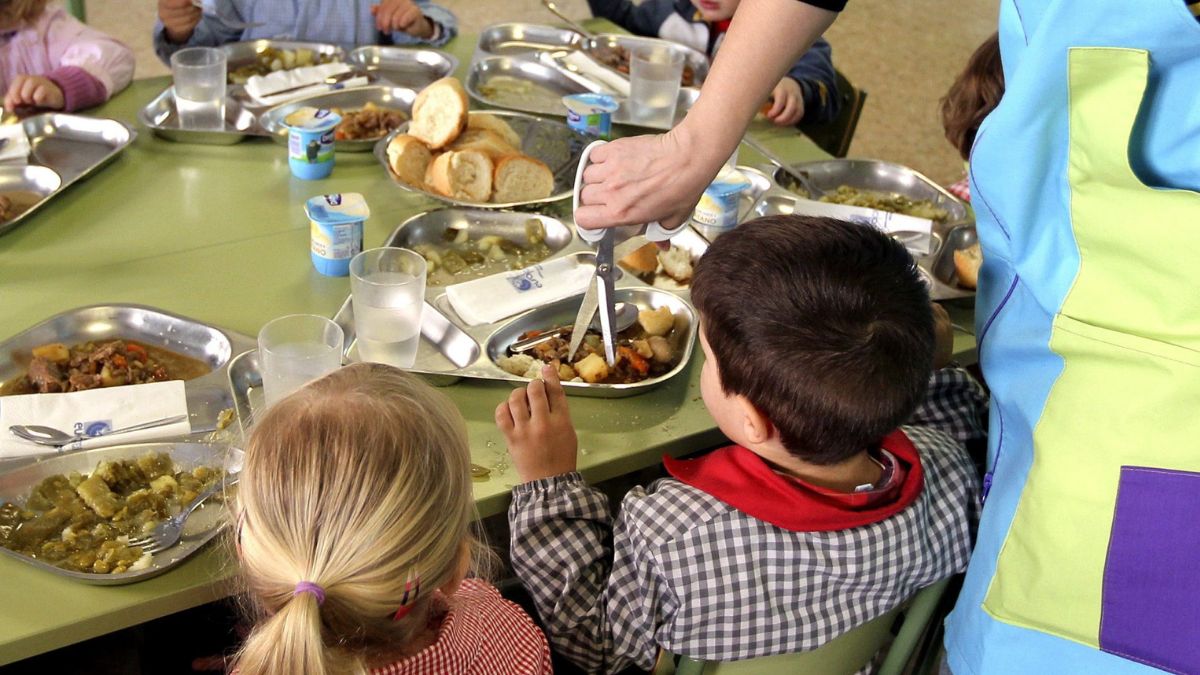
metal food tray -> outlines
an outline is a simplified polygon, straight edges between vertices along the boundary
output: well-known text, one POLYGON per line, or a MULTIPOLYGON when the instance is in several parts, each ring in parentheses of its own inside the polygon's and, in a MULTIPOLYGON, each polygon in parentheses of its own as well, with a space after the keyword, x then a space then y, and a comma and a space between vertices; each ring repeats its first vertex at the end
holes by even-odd
POLYGON ((25 372, 34 347, 55 342, 71 345, 83 342, 122 338, 135 340, 174 351, 207 363, 213 370, 208 374, 185 382, 185 393, 193 436, 216 429, 220 412, 233 407, 233 401, 226 387, 226 368, 233 355, 255 346, 254 339, 152 307, 137 305, 96 305, 69 310, 52 317, 0 343, 0 381, 7 382, 25 372))
MULTIPOLYGON (((0 503, 9 502, 22 505, 32 489, 43 480, 54 475, 71 473, 90 474, 101 461, 135 459, 149 452, 167 452, 174 461, 178 470, 187 470, 202 466, 221 467, 227 472, 241 471, 242 451, 228 446, 197 443, 143 443, 101 448, 53 456, 31 465, 9 470, 0 470, 0 503)), ((2 547, 0 553, 55 575, 94 585, 115 586, 142 581, 161 574, 178 565, 217 535, 229 520, 224 506, 215 501, 198 509, 186 521, 183 538, 178 544, 155 555, 147 569, 116 574, 96 574, 66 570, 2 547)))
POLYGON ((486 111, 487 113, 504 119, 522 139, 521 152, 545 163, 553 173, 555 181, 554 191, 550 196, 543 199, 504 203, 480 202, 469 202, 448 197, 403 182, 392 172, 387 156, 387 146, 393 138, 406 132, 408 128, 407 123, 376 143, 374 151, 376 157, 395 184, 406 190, 419 193, 440 201, 462 207, 498 209, 549 203, 565 199, 571 196, 578 162, 584 148, 592 139, 576 133, 563 123, 516 112, 502 111, 486 111))
POLYGON ((267 39, 258 39, 224 44, 219 48, 225 53, 227 61, 227 73, 256 62, 258 54, 272 48, 279 50, 298 50, 307 49, 324 56, 332 56, 334 61, 343 61, 347 58, 345 51, 339 46, 329 43, 294 41, 267 39))
POLYGON ((80 116, 62 113, 44 113, 24 119, 21 123, 32 147, 27 161, 30 167, 44 167, 59 175, 59 184, 48 193, 44 189, 55 182, 44 172, 35 170, 27 173, 7 169, 5 185, 8 189, 26 189, 43 193, 46 197, 17 217, 0 225, 0 235, 12 230, 56 195, 109 163, 136 138, 136 132, 125 124, 111 119, 80 116), (13 177, 18 172, 22 177, 13 177))
MULTIPOLYGON (((706 79, 709 69, 709 60, 705 54, 681 44, 657 38, 620 34, 600 34, 588 37, 571 30, 555 26, 527 23, 501 23, 487 27, 479 34, 474 61, 489 55, 520 55, 541 51, 580 50, 590 54, 604 47, 618 46, 628 49, 644 46, 664 46, 684 54, 685 63, 693 69, 696 89, 706 79)), ((629 76, 615 69, 609 69, 625 77, 629 76)))
POLYGON ((439 50, 385 46, 364 46, 354 49, 346 58, 347 63, 377 74, 381 79, 398 87, 405 87, 419 91, 436 80, 452 75, 458 67, 458 60, 452 55, 439 50))
MULTIPOLYGON (((258 119, 261 129, 282 145, 287 143, 288 133, 284 121, 288 115, 302 107, 360 109, 370 102, 381 108, 397 109, 405 113, 406 117, 411 117, 411 108, 417 94, 413 89, 381 85, 375 85, 318 94, 273 107, 261 114, 258 119)), ((378 141, 378 137, 368 139, 335 141, 336 151, 361 152, 370 151, 378 141)))
MULTIPOLYGON (((450 306, 443 286, 427 285, 425 310, 422 319, 422 337, 414 366, 408 370, 430 376, 434 384, 443 385, 465 378, 525 383, 529 380, 503 371, 494 361, 523 331, 572 324, 582 299, 575 296, 490 324, 465 328, 450 306)), ((444 229, 466 229, 470 239, 500 233, 519 243, 526 243, 524 222, 534 216, 547 224, 548 241, 554 246, 561 245, 549 259, 574 258, 582 265, 594 265, 594 255, 590 247, 575 235, 574 226, 549 217, 530 214, 449 208, 419 214, 400 224, 388 239, 384 246, 408 246, 427 241, 440 241, 444 229)), ((616 302, 632 302, 642 309, 670 308, 676 317, 676 330, 672 333, 678 359, 673 368, 662 375, 632 384, 595 384, 564 382, 567 392, 574 395, 610 398, 630 396, 655 388, 683 371, 690 361, 697 329, 694 310, 683 297, 669 291, 645 287, 631 274, 621 274, 616 283, 616 302)), ((348 298, 333 319, 343 328, 346 338, 345 361, 357 361, 352 299, 348 298)))
MULTIPOLYGON (((958 286, 953 261, 954 251, 966 248, 976 242, 974 220, 968 207, 942 187, 918 172, 902 165, 876 160, 850 159, 833 159, 792 164, 792 168, 805 174, 817 189, 831 191, 842 185, 863 189, 904 195, 912 199, 929 200, 950 213, 946 222, 933 224, 931 253, 916 258, 918 264, 929 277, 931 297, 936 300, 974 297, 975 291, 958 286)), ((754 208, 754 217, 793 213, 803 197, 789 188, 790 182, 786 173, 781 168, 767 167, 775 187, 762 196, 754 208)))
MULTIPOLYGON (((529 81, 560 97, 567 95, 603 90, 600 84, 591 89, 560 70, 539 61, 518 56, 487 56, 473 61, 467 76, 465 86, 472 98, 486 105, 529 113, 567 117, 567 108, 558 100, 552 104, 549 100, 530 99, 518 105, 497 100, 486 95, 483 89, 492 78, 500 76, 529 81)), ((680 88, 678 95, 674 120, 671 126, 657 124, 649 125, 634 118, 628 101, 625 97, 613 96, 619 106, 612 116, 613 123, 666 130, 678 123, 699 98, 699 90, 695 88, 680 88)), ((574 78, 587 79, 582 74, 574 78)))

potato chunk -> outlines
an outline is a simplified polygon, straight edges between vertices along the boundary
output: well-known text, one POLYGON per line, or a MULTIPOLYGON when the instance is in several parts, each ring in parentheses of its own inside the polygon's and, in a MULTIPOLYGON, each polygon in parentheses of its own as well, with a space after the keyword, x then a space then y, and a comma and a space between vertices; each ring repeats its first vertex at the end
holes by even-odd
POLYGON ((638 316, 638 321, 647 334, 651 336, 663 336, 670 332, 674 326, 674 316, 670 308, 664 306, 654 310, 640 310, 638 316))
POLYGON ((585 382, 592 383, 597 383, 602 381, 608 377, 609 373, 609 368, 605 359, 594 353, 589 355, 575 364, 574 368, 577 373, 585 382))
POLYGON ((85 504, 99 515, 105 518, 110 518, 123 507, 118 496, 112 492, 97 471, 90 477, 79 485, 76 491, 85 504))
POLYGON ((32 356, 43 358, 55 363, 64 363, 70 360, 70 356, 68 348, 63 343, 50 343, 32 349, 32 356))

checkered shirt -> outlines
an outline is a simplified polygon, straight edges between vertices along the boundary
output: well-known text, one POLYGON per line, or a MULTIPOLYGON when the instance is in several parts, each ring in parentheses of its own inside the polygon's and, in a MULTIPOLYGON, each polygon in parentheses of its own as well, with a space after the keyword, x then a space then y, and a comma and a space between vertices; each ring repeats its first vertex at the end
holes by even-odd
POLYGON ((606 498, 588 486, 577 472, 516 486, 509 514, 513 568, 534 599, 554 648, 589 672, 613 673, 631 665, 650 670, 660 648, 697 659, 726 661, 811 650, 897 606, 925 586, 965 569, 980 505, 978 477, 962 443, 982 434, 984 391, 963 369, 942 369, 931 378, 929 395, 903 431, 919 450, 925 475, 924 488, 916 500, 898 513, 869 525, 839 531, 792 532, 752 517, 691 486, 669 478, 627 493, 615 523, 606 498))
POLYGON ((515 604, 503 599, 494 587, 475 578, 464 581, 449 603, 449 608, 434 643, 409 657, 389 665, 371 670, 372 675, 551 675, 552 669, 549 648, 545 638, 529 616, 515 604))

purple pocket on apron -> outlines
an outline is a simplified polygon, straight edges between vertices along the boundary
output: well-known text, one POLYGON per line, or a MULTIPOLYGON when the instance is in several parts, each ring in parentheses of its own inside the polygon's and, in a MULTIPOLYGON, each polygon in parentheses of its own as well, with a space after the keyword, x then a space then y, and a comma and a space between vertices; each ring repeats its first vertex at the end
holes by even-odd
POLYGON ((1176 673, 1200 673, 1200 541, 1200 473, 1128 466, 1122 467, 1104 575, 1100 637, 1101 650, 1176 673))

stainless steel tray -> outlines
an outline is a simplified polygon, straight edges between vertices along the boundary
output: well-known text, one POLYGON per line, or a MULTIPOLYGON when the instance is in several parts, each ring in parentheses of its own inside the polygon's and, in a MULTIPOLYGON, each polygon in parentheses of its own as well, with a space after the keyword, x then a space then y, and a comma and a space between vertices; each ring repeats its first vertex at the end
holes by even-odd
MULTIPOLYGON (((444 287, 426 286, 426 303, 421 329, 422 337, 413 371, 429 376, 434 385, 447 385, 462 377, 523 383, 529 380, 505 372, 493 362, 522 331, 572 323, 582 298, 576 296, 491 324, 467 328, 456 316, 445 295, 444 287)), ((634 395, 656 387, 681 372, 689 362, 697 328, 694 311, 686 299, 672 292, 645 287, 633 275, 623 274, 617 280, 617 300, 633 303, 646 310, 669 306, 676 316, 677 328, 674 334, 679 357, 675 366, 665 374, 633 384, 619 385, 564 383, 569 394, 596 397, 621 397, 634 395)), ((444 209, 421 214, 402 223, 385 242, 384 246, 400 246, 435 237, 446 227, 466 228, 471 239, 502 232, 515 241, 524 241, 524 224, 529 215, 476 210, 444 209)), ((593 251, 575 235, 572 223, 554 223, 568 230, 569 240, 549 259, 574 258, 579 264, 594 265, 593 251)), ((334 318, 346 334, 346 361, 357 361, 352 299, 348 298, 334 318)), ((540 215, 544 222, 554 220, 540 215)), ((556 230, 548 226, 548 234, 556 230)))
MULTIPOLYGON (((595 89, 590 89, 562 72, 539 61, 518 56, 486 56, 474 61, 468 73, 465 85, 472 98, 486 105, 530 113, 566 117, 566 108, 560 100, 562 96, 601 90, 597 84, 595 89), (543 99, 533 98, 514 102, 487 96, 483 90, 493 77, 507 77, 527 81, 546 90, 549 95, 543 99)), ((657 129, 669 129, 667 125, 647 125, 633 118, 627 98, 614 97, 619 106, 612 119, 614 123, 657 129)), ((673 125, 683 118, 699 97, 699 90, 694 88, 680 88, 673 125)))
MULTIPOLYGON (((818 189, 832 190, 843 184, 862 189, 902 194, 911 198, 929 200, 950 213, 945 223, 933 223, 931 253, 915 258, 929 279, 931 297, 936 300, 973 297, 975 291, 958 286, 953 267, 953 250, 969 247, 975 242, 973 217, 966 205, 935 183, 921 174, 904 166, 876 160, 836 159, 793 164, 793 168, 804 172, 818 189)), ((760 198, 753 210, 753 217, 793 213, 803 197, 787 188, 786 174, 780 169, 769 167, 775 186, 760 198)))
MULTIPOLYGON (((299 108, 306 106, 329 108, 360 109, 370 102, 380 107, 402 110, 406 116, 411 116, 411 108, 417 94, 413 89, 398 87, 377 85, 324 93, 279 105, 264 112, 258 117, 258 122, 263 131, 282 144, 287 144, 287 129, 283 122, 286 117, 299 108)), ((380 138, 362 139, 364 140, 340 140, 335 142, 337 151, 364 152, 371 150, 380 138)))
POLYGON ((555 180, 554 192, 548 198, 508 203, 470 202, 447 197, 404 183, 391 170, 387 157, 387 147, 391 139, 407 130, 408 124, 404 125, 375 145, 374 152, 376 157, 395 184, 404 189, 426 195, 431 198, 458 206, 495 209, 551 203, 570 197, 573 189, 576 168, 583 149, 591 139, 576 133, 563 123, 519 113, 503 111, 486 111, 490 114, 504 118, 522 139, 521 152, 544 162, 553 172, 555 180))
POLYGON ((232 72, 238 68, 255 63, 258 55, 269 48, 284 50, 294 50, 307 49, 321 55, 332 56, 334 61, 343 61, 346 57, 345 51, 339 46, 329 43, 309 42, 267 39, 246 41, 224 44, 219 48, 226 54, 227 62, 227 72, 232 72))
POLYGON ((62 178, 54 171, 46 167, 34 165, 18 165, 16 166, 0 166, 0 194, 11 191, 25 191, 37 194, 41 197, 23 212, 9 221, 0 222, 0 235, 13 227, 28 213, 34 210, 56 192, 62 186, 62 178))
MULTIPOLYGON (((167 452, 181 471, 202 466, 220 467, 229 472, 241 471, 242 451, 228 446, 197 443, 144 443, 102 448, 52 456, 34 464, 10 470, 0 470, 0 502, 23 504, 33 487, 49 476, 74 472, 89 475, 100 461, 135 459, 149 452, 167 452)), ((117 574, 94 574, 66 570, 1 547, 0 553, 55 575, 94 585, 114 586, 138 582, 161 574, 176 566, 211 540, 229 520, 225 506, 215 501, 210 505, 201 506, 186 522, 183 539, 175 546, 153 556, 152 562, 147 569, 117 574)))
POLYGON ((458 66, 458 60, 452 55, 438 50, 410 48, 391 46, 362 46, 351 51, 346 60, 350 64, 377 73, 380 78, 397 86, 413 89, 418 91, 434 81, 453 74, 458 66))
POLYGON ((686 65, 692 68, 694 75, 694 84, 690 87, 699 88, 706 78, 709 70, 709 61, 705 54, 689 47, 667 40, 649 37, 621 34, 601 34, 585 40, 581 47, 584 51, 592 53, 604 48, 619 46, 625 49, 634 49, 639 47, 652 46, 666 47, 674 51, 683 53, 686 65))
POLYGON ((224 129, 202 130, 181 127, 175 104, 174 87, 169 87, 138 111, 138 122, 148 128, 157 136, 176 142, 215 145, 230 145, 235 144, 251 136, 263 136, 268 134, 258 125, 256 112, 238 97, 227 95, 224 125, 224 129))
POLYGON ((232 408, 233 402, 225 385, 227 365, 233 355, 255 346, 254 339, 155 308, 138 305, 96 305, 66 311, 9 338, 0 343, 0 381, 6 382, 24 373, 34 347, 53 342, 72 344, 88 341, 122 338, 132 339, 168 349, 205 362, 213 369, 211 373, 185 382, 185 391, 193 434, 200 434, 215 429, 221 411, 232 408))
POLYGON ((46 113, 25 118, 21 123, 29 139, 31 147, 28 164, 49 168, 59 175, 62 183, 43 200, 18 217, 0 225, 0 235, 12 230, 55 195, 88 176, 111 161, 136 138, 136 132, 125 124, 111 119, 80 116, 62 113, 46 113))

